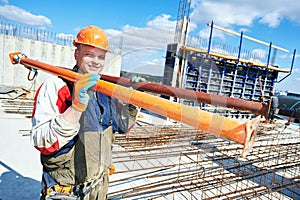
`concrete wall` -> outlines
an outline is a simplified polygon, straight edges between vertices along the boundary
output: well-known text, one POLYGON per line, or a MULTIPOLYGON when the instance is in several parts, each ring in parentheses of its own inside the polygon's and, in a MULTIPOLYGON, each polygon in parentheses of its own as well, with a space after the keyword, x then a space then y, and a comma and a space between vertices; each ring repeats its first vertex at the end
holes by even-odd
MULTIPOLYGON (((0 85, 5 85, 12 86, 23 87, 27 89, 35 89, 32 87, 38 86, 47 78, 54 75, 49 74, 40 70, 39 69, 38 75, 35 81, 36 82, 28 81, 27 77, 29 70, 24 67, 25 66, 19 64, 15 65, 11 64, 9 57, 9 53, 16 52, 21 52, 30 58, 49 64, 57 66, 61 66, 67 68, 71 68, 75 65, 74 54, 74 47, 65 46, 56 44, 33 40, 2 34, 0 34, 0 85)), ((120 76, 121 64, 121 56, 109 53, 108 52, 106 60, 106 65, 104 71, 106 75, 120 76)))

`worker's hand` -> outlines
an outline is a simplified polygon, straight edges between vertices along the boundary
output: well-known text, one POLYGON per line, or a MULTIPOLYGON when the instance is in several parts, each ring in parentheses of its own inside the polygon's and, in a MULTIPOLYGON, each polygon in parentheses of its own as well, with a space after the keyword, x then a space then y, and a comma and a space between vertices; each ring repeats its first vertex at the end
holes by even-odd
POLYGON ((141 82, 146 82, 146 79, 142 77, 138 76, 133 76, 130 80, 130 82, 134 83, 141 82))
POLYGON ((85 111, 86 108, 88 104, 89 98, 88 90, 96 84, 99 79, 99 75, 95 74, 91 74, 87 73, 88 74, 84 74, 80 79, 75 82, 74 93, 73 97, 72 106, 73 107, 77 110, 81 112, 85 111))

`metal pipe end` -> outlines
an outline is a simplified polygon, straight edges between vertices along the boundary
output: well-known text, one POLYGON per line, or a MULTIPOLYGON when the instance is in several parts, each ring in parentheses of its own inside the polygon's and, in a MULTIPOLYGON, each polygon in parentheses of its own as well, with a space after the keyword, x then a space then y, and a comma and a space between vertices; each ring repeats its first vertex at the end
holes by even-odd
POLYGON ((13 52, 15 53, 11 53, 9 54, 10 60, 12 64, 19 64, 20 63, 20 59, 23 57, 26 57, 26 55, 21 52, 13 52))
POLYGON ((257 129, 260 123, 260 116, 258 116, 252 120, 248 121, 246 124, 246 135, 245 139, 244 146, 242 153, 242 155, 241 155, 243 158, 247 156, 252 149, 254 142, 254 141, 256 134, 257 129))

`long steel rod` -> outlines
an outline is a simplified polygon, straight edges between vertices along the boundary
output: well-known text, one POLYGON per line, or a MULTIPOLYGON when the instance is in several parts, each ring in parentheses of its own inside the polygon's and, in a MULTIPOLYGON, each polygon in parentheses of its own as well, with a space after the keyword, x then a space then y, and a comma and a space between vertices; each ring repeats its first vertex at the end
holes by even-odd
POLYGON ((255 102, 231 97, 229 97, 197 91, 187 90, 179 88, 172 87, 164 85, 146 82, 141 82, 133 83, 128 79, 120 77, 116 77, 105 75, 101 75, 101 79, 128 87, 130 86, 138 90, 156 93, 157 94, 161 94, 166 96, 170 96, 178 98, 185 99, 201 103, 211 104, 212 105, 230 108, 243 111, 249 111, 252 113, 262 115, 267 119, 268 113, 268 105, 264 103, 255 102))
MULTIPOLYGON (((256 130, 260 122, 260 116, 259 116, 253 120, 243 123, 212 113, 193 107, 177 103, 149 94, 102 80, 98 80, 96 85, 92 89, 94 90, 123 101, 145 109, 169 118, 189 125, 199 129, 213 134, 224 139, 227 139, 245 145, 241 156, 244 157, 251 151, 254 141, 256 130)), ((22 64, 28 68, 39 69, 57 76, 61 76, 70 81, 75 82, 83 75, 72 71, 41 62, 28 58, 20 52, 10 53, 9 56, 12 64, 22 64)))
MULTIPOLYGON (((222 31, 226 32, 233 35, 238 36, 240 37, 241 35, 242 34, 226 29, 216 25, 212 25, 214 26, 212 27, 222 31)), ((250 37, 245 35, 243 35, 243 38, 245 38, 254 42, 267 46, 271 45, 270 44, 266 42, 250 37)), ((288 53, 289 51, 290 50, 284 49, 284 48, 273 45, 272 44, 272 48, 277 49, 284 52, 288 53)), ((208 26, 212 26, 211 24, 207 24, 208 26)))

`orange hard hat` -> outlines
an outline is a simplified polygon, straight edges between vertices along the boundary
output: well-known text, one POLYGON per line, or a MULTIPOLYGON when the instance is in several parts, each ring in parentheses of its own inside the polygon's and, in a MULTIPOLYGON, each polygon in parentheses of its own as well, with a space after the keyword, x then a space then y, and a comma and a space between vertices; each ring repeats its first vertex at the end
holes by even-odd
POLYGON ((106 51, 108 51, 108 39, 104 31, 100 28, 96 26, 94 26, 90 25, 80 30, 73 42, 73 45, 76 46, 79 44, 83 44, 88 45, 102 49, 106 51))

